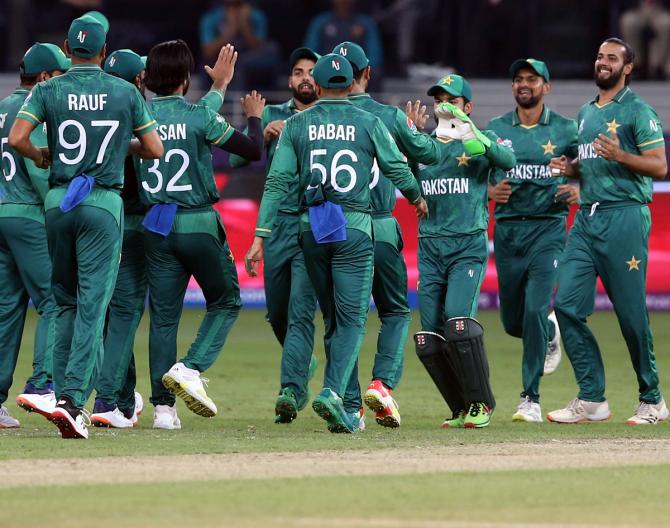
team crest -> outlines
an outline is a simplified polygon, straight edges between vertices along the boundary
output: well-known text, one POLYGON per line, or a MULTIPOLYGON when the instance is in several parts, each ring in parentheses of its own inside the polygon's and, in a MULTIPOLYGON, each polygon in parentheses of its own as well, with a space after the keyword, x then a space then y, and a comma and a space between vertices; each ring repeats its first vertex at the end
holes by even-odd
POLYGON ((340 70, 340 62, 334 59, 331 62, 331 64, 332 68, 338 71, 340 70))
POLYGON ((83 44, 85 40, 88 33, 87 31, 79 31, 77 38, 78 41, 83 44))
POLYGON ((471 278, 475 277, 474 276, 474 271, 473 269, 469 269, 468 272, 468 276, 471 278))
POLYGON ((116 57, 112 57, 109 62, 109 64, 112 68, 113 67, 116 61, 116 57))

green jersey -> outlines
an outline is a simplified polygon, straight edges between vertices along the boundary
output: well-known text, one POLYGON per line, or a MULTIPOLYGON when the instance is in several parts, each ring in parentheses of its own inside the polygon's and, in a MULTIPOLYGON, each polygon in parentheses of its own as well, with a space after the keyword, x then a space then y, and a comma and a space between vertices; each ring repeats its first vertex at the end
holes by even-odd
MULTIPOLYGON (((372 113, 380 118, 395 141, 399 149, 409 161, 422 163, 427 165, 437 163, 439 159, 438 148, 438 143, 429 136, 418 131, 414 124, 399 108, 377 102, 366 93, 350 94, 349 99, 355 106, 372 113)), ((390 213, 395 207, 396 202, 395 187, 380 171, 376 161, 372 169, 372 179, 370 184, 371 194, 371 205, 373 213, 390 213)))
MULTIPOLYGON (((22 157, 11 148, 8 143, 9 132, 16 118, 19 111, 30 91, 23 88, 18 88, 9 96, 0 102, 0 153, 2 154, 1 165, 4 178, 0 178, 0 197, 2 203, 37 205, 42 205, 48 186, 49 171, 36 167, 32 160, 22 157)), ((45 130, 45 125, 36 128, 32 133, 30 138, 32 143, 39 148, 47 146, 45 130)))
MULTIPOLYGON (((347 227, 361 230, 371 235, 370 196, 371 170, 376 159, 380 169, 386 176, 413 203, 421 196, 418 185, 391 136, 381 120, 373 114, 357 108, 348 99, 321 99, 312 107, 288 119, 280 137, 270 171, 267 177, 256 229, 257 236, 268 237, 271 233, 276 213, 292 181, 297 180, 301 194, 308 186, 315 188, 320 180, 326 199, 341 205, 348 222, 347 227)), ((303 215, 303 229, 309 229, 307 215, 303 215)))
POLYGON ((48 144, 52 160, 49 182, 51 187, 66 185, 75 177, 84 174, 95 178, 96 186, 121 189, 124 179, 124 163, 132 135, 141 136, 156 128, 156 123, 150 114, 144 100, 135 86, 121 79, 105 73, 96 65, 74 65, 67 73, 38 84, 27 98, 17 116, 37 125, 46 122, 48 144))
MULTIPOLYGON (((294 99, 291 99, 285 103, 265 106, 261 116, 261 124, 263 131, 270 122, 280 120, 284 121, 300 111, 296 105, 294 99)), ((289 190, 279 209, 282 212, 290 214, 297 214, 300 209, 300 190, 297 185, 298 181, 297 179, 289 184, 289 190)), ((272 138, 266 145, 266 176, 270 169, 278 141, 278 138, 272 138)), ((249 162, 242 157, 235 155, 230 155, 230 166, 237 167, 243 166, 249 162)))
POLYGON ((489 215, 487 194, 489 179, 492 171, 496 169, 509 170, 515 165, 516 161, 513 151, 499 143, 497 135, 487 130, 482 132, 493 142, 485 155, 472 157, 467 152, 460 141, 440 141, 440 160, 437 164, 428 166, 422 164, 418 166, 417 173, 423 196, 428 204, 429 216, 419 222, 419 237, 442 237, 474 234, 487 229, 489 215))
POLYGON ((597 98, 582 106, 578 115, 578 149, 581 195, 581 202, 586 205, 601 203, 625 201, 652 202, 652 177, 636 174, 617 162, 604 159, 596 154, 593 142, 601 133, 609 136, 615 131, 622 150, 638 155, 645 150, 664 147, 663 129, 655 110, 626 86, 609 102, 601 106, 597 98))
POLYGON ((570 158, 577 157, 577 126, 576 122, 552 111, 548 107, 544 106, 539 122, 534 125, 528 126, 521 124, 516 110, 495 118, 489 124, 487 128, 495 132, 502 140, 502 144, 511 148, 515 153, 517 164, 507 172, 500 170, 495 171, 493 184, 507 178, 512 188, 512 194, 507 204, 496 204, 495 211, 496 220, 508 218, 529 217, 558 217, 567 215, 569 207, 566 201, 556 201, 555 197, 558 185, 567 183, 567 177, 553 177, 549 165, 551 158, 565 155, 570 158))
POLYGON ((158 132, 164 146, 164 155, 159 159, 141 161, 139 172, 143 198, 148 204, 165 203, 175 203, 184 208, 195 208, 214 204, 220 199, 213 175, 211 145, 222 146, 234 134, 234 128, 226 122, 223 117, 204 104, 193 104, 188 102, 181 96, 154 97, 149 106, 158 123, 158 132))

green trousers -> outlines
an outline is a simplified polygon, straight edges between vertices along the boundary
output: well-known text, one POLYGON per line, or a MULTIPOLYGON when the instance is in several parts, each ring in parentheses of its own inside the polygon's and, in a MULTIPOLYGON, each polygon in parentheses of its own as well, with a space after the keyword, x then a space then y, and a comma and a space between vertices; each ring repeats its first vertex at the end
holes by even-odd
POLYGON ((51 265, 48 252, 46 230, 42 223, 25 218, 0 217, 0 405, 6 401, 12 382, 20 347, 28 304, 29 297, 39 313, 35 336, 33 360, 33 373, 27 381, 39 389, 45 389, 51 379, 52 361, 55 326, 56 306, 51 293, 51 265))
POLYGON ((142 215, 127 215, 124 219, 124 230, 120 265, 112 298, 109 305, 104 343, 104 357, 101 371, 96 382, 96 398, 108 404, 116 405, 123 410, 132 408, 134 404, 134 394, 136 378, 133 349, 136 331, 144 310, 147 293, 147 285, 143 230, 141 226, 142 215))
MULTIPOLYGON (((53 365, 53 377, 57 399, 67 395, 75 406, 82 408, 89 396, 102 363, 103 351, 103 331, 107 309, 115 285, 120 257, 122 230, 122 200, 117 193, 95 188, 90 197, 82 204, 67 212, 63 212, 57 207, 46 208, 46 226, 52 266, 52 278, 53 294, 58 307, 53 365), (87 203, 100 203, 101 207, 91 205, 87 203)), ((50 203, 50 195, 62 196, 63 189, 51 189, 45 202, 50 203)))
POLYGON ((579 399, 600 403, 605 400, 605 374, 601 353, 594 336, 586 324, 587 317, 593 313, 596 289, 596 278, 599 276, 612 303, 637 377, 640 401, 658 404, 661 395, 647 308, 645 291, 648 250, 648 238, 651 226, 651 219, 648 207, 639 203, 624 202, 611 205, 604 204, 591 210, 584 207, 578 212, 560 265, 555 309, 566 352, 572 364, 579 387, 579 399))
POLYGON ((195 340, 180 361, 187 367, 203 372, 209 368, 219 356, 229 332, 239 313, 241 306, 239 286, 235 264, 217 213, 212 208, 207 212, 179 212, 172 233, 165 237, 151 232, 145 232, 150 321, 149 350, 150 372, 152 391, 151 402, 155 405, 173 405, 176 397, 163 386, 161 379, 177 360, 177 332, 188 282, 193 275, 202 290, 206 303, 206 313, 200 326, 195 340))
POLYGON ((305 266, 304 256, 299 243, 299 216, 279 213, 273 229, 272 236, 265 240, 264 279, 267 308, 267 318, 277 339, 282 346, 280 384, 282 388, 289 387, 293 389, 298 400, 302 398, 307 379, 314 341, 314 317, 316 309, 316 297, 305 266))
MULTIPOLYGON (((315 290, 323 316, 325 328, 324 343, 326 355, 324 385, 343 397, 351 379, 357 380, 356 366, 366 326, 372 282, 373 248, 372 239, 364 232, 354 229, 346 228, 347 241, 322 244, 317 243, 311 231, 302 233, 302 244, 307 270, 315 290)), ((361 406, 360 389, 356 398, 344 399, 345 408, 349 412, 357 412, 361 406)))
POLYGON ((419 283, 418 292, 422 330, 433 332, 443 335, 446 320, 455 317, 473 317, 477 314, 480 289, 485 274, 488 257, 488 244, 486 232, 476 234, 448 237, 424 237, 419 239, 418 258, 419 283))
POLYGON ((504 329, 510 335, 521 338, 523 343, 522 370, 522 397, 526 396, 535 402, 539 402, 539 385, 543 372, 548 342, 556 335, 554 325, 547 319, 558 272, 558 264, 567 239, 565 218, 502 220, 496 223, 494 239, 496 268, 498 277, 500 305, 500 315, 504 329))
POLYGON ((411 318, 407 295, 407 269, 402 253, 403 243, 399 223, 390 213, 387 217, 373 217, 374 247, 374 268, 372 288, 372 294, 381 323, 372 375, 372 379, 378 379, 391 389, 396 387, 402 374, 404 362, 404 349, 411 318))

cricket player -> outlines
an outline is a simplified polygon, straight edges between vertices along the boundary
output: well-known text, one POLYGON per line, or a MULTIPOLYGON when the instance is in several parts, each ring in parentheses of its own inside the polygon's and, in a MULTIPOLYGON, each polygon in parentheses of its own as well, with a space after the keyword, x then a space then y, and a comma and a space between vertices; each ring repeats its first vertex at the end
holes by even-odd
POLYGON ((417 184, 382 121, 372 114, 355 107, 347 98, 352 86, 353 71, 349 62, 340 54, 326 54, 318 60, 313 70, 319 101, 310 109, 286 120, 266 182, 253 244, 246 257, 248 271, 253 275, 257 261, 262 260, 264 239, 271 236, 278 209, 290 189, 291 182, 297 178, 303 194, 302 203, 309 209, 302 213, 300 222, 301 240, 306 266, 324 316, 326 361, 324 387, 312 404, 313 409, 327 422, 330 431, 351 433, 359 429, 360 408, 350 403, 348 408, 342 398, 354 370, 365 330, 372 279, 373 252, 372 225, 370 210, 370 186, 375 158, 380 169, 415 205, 419 216, 426 214, 427 210, 417 184))
MULTIPOLYGON (((49 171, 36 166, 32 160, 23 158, 9 145, 8 136, 20 108, 36 84, 62 74, 69 69, 70 62, 59 47, 52 44, 36 43, 27 50, 20 65, 20 85, 11 95, 0 101, 0 147, 3 178, 0 179, 0 270, 2 287, 0 294, 0 428, 20 427, 19 421, 12 417, 3 405, 7 398, 16 365, 22 337, 29 297, 39 314, 34 343, 33 372, 26 384, 22 394, 17 397, 17 404, 29 411, 50 415, 56 403, 50 383, 51 377, 56 305, 51 292, 51 263, 49 258, 44 217, 44 198, 48 190, 49 171)), ((31 141, 39 147, 47 148, 46 135, 43 127, 38 127, 32 132, 31 141)))
MULTIPOLYGON (((124 166, 124 187, 121 194, 124 204, 124 229, 121 259, 114 292, 110 303, 105 334, 105 351, 102 370, 96 382, 96 399, 91 419, 92 425, 120 428, 128 428, 137 424, 137 419, 143 408, 143 397, 135 391, 136 375, 133 350, 135 334, 144 310, 147 294, 147 287, 143 219, 148 207, 140 201, 137 176, 140 160, 137 156, 127 156, 124 166)), ((135 85, 145 98, 145 73, 146 57, 141 57, 131 50, 123 49, 114 52, 107 57, 104 67, 105 72, 123 79, 135 85)), ((226 86, 220 76, 226 73, 222 63, 218 61, 213 68, 208 68, 207 72, 213 80, 212 89, 199 101, 216 111, 221 107, 226 86)), ((173 428, 174 420, 170 412, 159 413, 153 427, 162 428, 173 428)))
POLYGON ((140 139, 135 152, 146 158, 159 157, 164 151, 156 130, 156 124, 138 90, 127 82, 104 73, 100 66, 106 55, 107 21, 87 14, 72 21, 64 48, 72 59, 72 68, 65 74, 37 85, 24 103, 10 132, 9 144, 21 155, 33 160, 37 166, 45 168, 51 164, 49 183, 50 189, 45 199, 47 237, 52 264, 52 287, 58 308, 53 366, 53 374, 57 404, 51 416, 64 438, 88 438, 83 410, 102 360, 102 338, 106 311, 113 292, 120 257, 123 207, 120 191, 123 184, 123 165, 133 134, 140 139), (47 126, 48 151, 37 148, 29 139, 32 131, 43 123, 47 126))
MULTIPOLYGON (((403 242, 400 227, 392 212, 396 205, 395 187, 380 171, 378 165, 373 164, 370 188, 372 223, 374 238, 374 266, 372 294, 381 323, 371 381, 363 398, 367 406, 374 412, 377 423, 386 427, 400 427, 401 419, 398 406, 392 394, 402 375, 404 360, 404 349, 410 321, 410 311, 407 298, 407 270, 402 252, 403 242)), ((348 99, 356 106, 380 117, 402 154, 410 161, 423 163, 427 165, 437 163, 439 159, 439 143, 429 136, 418 131, 413 122, 399 108, 378 103, 366 91, 371 75, 371 66, 363 48, 353 42, 342 42, 334 48, 333 53, 342 55, 349 61, 353 69, 353 88, 348 99)), ((360 402, 360 391, 357 372, 355 367, 349 390, 345 396, 345 402, 351 398, 360 402)))
POLYGON ((498 278, 501 320, 508 335, 522 338, 523 346, 522 367, 522 390, 517 410, 512 417, 513 421, 542 422, 539 385, 541 375, 554 372, 561 358, 560 333, 556 319, 550 307, 560 259, 567 237, 566 219, 569 205, 579 203, 578 186, 568 184, 566 176, 552 177, 549 165, 551 158, 564 155, 573 159, 577 152, 577 122, 552 111, 544 104, 544 98, 551 90, 549 70, 543 61, 530 58, 515 60, 511 66, 512 92, 517 104, 516 109, 492 120, 487 127, 498 135, 515 153, 517 163, 510 171, 495 170, 494 179, 489 188, 489 195, 495 202, 495 258, 498 278))
MULTIPOLYGON (((277 339, 282 346, 280 392, 275 404, 275 423, 291 423, 309 401, 308 383, 317 368, 317 358, 312 354, 314 339, 314 317, 316 309, 316 297, 305 267, 304 256, 298 240, 301 195, 296 178, 284 202, 279 209, 272 235, 265 242, 264 282, 267 308, 267 318, 277 339)), ((317 99, 316 88, 311 72, 320 55, 308 48, 303 47, 293 50, 289 58, 289 70, 288 86, 292 93, 292 99, 282 104, 266 106, 261 117, 267 156, 266 175, 270 168, 279 137, 288 118, 313 106, 317 99)), ((233 167, 243 166, 247 161, 237 156, 230 156, 230 162, 233 167)))
POLYGON ((552 422, 571 423, 607 420, 611 415, 605 395, 605 375, 600 349, 585 320, 594 310, 596 277, 600 277, 615 310, 638 381, 639 401, 634 414, 626 423, 634 425, 656 424, 670 415, 661 393, 646 303, 645 285, 651 220, 648 204, 652 199, 652 179, 664 179, 668 173, 662 126, 655 110, 633 92, 629 84, 634 65, 634 52, 628 44, 614 37, 602 42, 595 59, 594 72, 598 93, 594 99, 581 107, 578 116, 578 157, 571 162, 565 157, 552 159, 551 166, 569 177, 579 177, 581 185, 581 206, 570 233, 559 271, 555 309, 566 352, 575 372, 580 393, 565 408, 550 412, 546 417, 552 422))
POLYGON ((494 169, 510 170, 516 163, 514 153, 491 131, 480 132, 468 117, 473 108, 472 91, 467 80, 458 75, 447 75, 426 92, 434 98, 436 116, 440 118, 435 134, 440 141, 440 162, 434 165, 419 165, 417 175, 431 214, 419 222, 418 268, 419 272, 418 291, 422 331, 415 336, 418 355, 451 409, 453 416, 444 422, 444 428, 465 427, 481 428, 488 425, 496 403, 488 381, 488 363, 484 348, 482 327, 474 318, 477 312, 481 284, 485 274, 488 257, 487 223, 489 218, 487 195, 490 174, 494 169))
MULTIPOLYGON (((219 147, 252 160, 260 159, 262 151, 262 131, 259 120, 265 101, 255 92, 244 99, 243 108, 248 117, 249 137, 237 131, 207 105, 186 103, 184 96, 188 88, 195 61, 185 41, 175 40, 157 44, 149 53, 146 69, 146 86, 157 95, 150 103, 150 108, 159 124, 159 132, 166 151, 157 161, 140 164, 141 198, 152 206, 143 221, 149 291, 150 331, 149 346, 152 393, 151 402, 156 408, 154 425, 163 428, 181 428, 175 406, 175 395, 181 397, 192 412, 205 417, 215 416, 218 408, 205 392, 202 375, 217 359, 241 307, 236 269, 218 212, 212 207, 220 198, 213 176, 211 146, 219 147), (199 283, 206 301, 206 312, 195 340, 184 356, 177 362, 177 332, 186 289, 192 275, 199 283), (170 413, 171 424, 160 413, 170 413)), ((232 80, 237 54, 231 45, 222 47, 219 57, 224 72, 222 82, 226 87, 232 80)))

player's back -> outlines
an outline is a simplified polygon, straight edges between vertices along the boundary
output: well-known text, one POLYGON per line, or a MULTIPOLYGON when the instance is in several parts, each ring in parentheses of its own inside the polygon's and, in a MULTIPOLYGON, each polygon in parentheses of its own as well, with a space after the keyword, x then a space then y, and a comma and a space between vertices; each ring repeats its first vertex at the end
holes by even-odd
POLYGON ((232 134, 233 130, 223 117, 202 105, 189 103, 181 96, 154 97, 149 106, 158 124, 158 133, 164 145, 164 154, 161 158, 142 162, 140 168, 140 180, 144 198, 149 204, 162 203, 177 203, 180 207, 191 208, 209 205, 218 202, 219 196, 213 175, 212 165, 211 144, 220 145, 232 134))
POLYGON ((375 144, 370 132, 379 124, 378 117, 356 107, 344 99, 321 99, 315 106, 292 117, 287 122, 290 137, 297 156, 301 185, 313 187, 318 183, 320 177, 327 200, 341 204, 344 210, 370 211, 370 192, 369 187, 372 177, 371 172, 375 157, 375 144))
MULTIPOLYGON (((132 134, 141 131, 133 125, 141 121, 140 115, 143 110, 142 99, 136 88, 128 82, 105 73, 96 65, 76 65, 63 75, 37 85, 26 101, 27 106, 31 98, 40 98, 38 109, 43 111, 43 115, 31 117, 47 122, 48 142, 53 162, 50 179, 51 186, 63 185, 82 174, 94 177, 96 185, 106 188, 121 188, 123 184, 123 168, 132 134)), ((150 121, 139 126, 150 127, 154 122, 150 121)))
MULTIPOLYGON (((18 112, 29 93, 28 89, 19 88, 10 95, 0 101, 0 150, 2 157, 1 162, 2 172, 4 177, 0 179, 1 198, 3 203, 39 204, 43 201, 31 182, 28 171, 27 163, 31 163, 14 151, 9 145, 8 136, 18 112)), ((33 132, 31 139, 39 146, 47 146, 43 143, 36 141, 37 136, 43 138, 44 132, 41 125, 33 132)))

